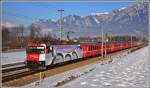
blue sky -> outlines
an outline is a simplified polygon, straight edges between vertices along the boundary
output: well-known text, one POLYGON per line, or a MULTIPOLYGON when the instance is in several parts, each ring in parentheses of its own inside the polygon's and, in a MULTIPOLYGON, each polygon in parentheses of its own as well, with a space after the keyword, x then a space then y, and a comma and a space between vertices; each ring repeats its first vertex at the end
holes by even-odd
POLYGON ((50 19, 55 20, 59 19, 59 14, 57 10, 59 9, 63 9, 65 10, 63 16, 71 15, 74 14, 78 15, 83 16, 93 13, 108 12, 112 11, 114 9, 118 9, 122 7, 126 7, 131 4, 133 4, 133 2, 3 2, 2 7, 2 14, 3 22, 8 22, 16 24, 21 24, 28 25, 32 23, 33 22, 37 21, 39 19, 50 19))

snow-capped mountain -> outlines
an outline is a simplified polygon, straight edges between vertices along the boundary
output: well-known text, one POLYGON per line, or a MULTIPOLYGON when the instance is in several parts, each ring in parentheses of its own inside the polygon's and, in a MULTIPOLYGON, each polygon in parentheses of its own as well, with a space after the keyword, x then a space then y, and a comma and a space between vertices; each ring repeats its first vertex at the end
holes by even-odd
MULTIPOLYGON (((116 9, 111 12, 96 13, 92 13, 86 16, 71 15, 64 17, 63 18, 63 29, 66 30, 75 31, 74 36, 84 36, 95 35, 99 35, 101 32, 101 28, 103 28, 104 32, 108 32, 114 34, 128 34, 132 32, 133 33, 137 31, 141 31, 139 32, 146 34, 144 35, 148 35, 148 3, 144 2, 138 2, 140 3, 136 3, 127 7, 123 7, 118 9, 116 9)), ((60 26, 59 25, 60 19, 56 21, 42 19, 30 25, 39 26, 43 29, 59 30, 60 26)))

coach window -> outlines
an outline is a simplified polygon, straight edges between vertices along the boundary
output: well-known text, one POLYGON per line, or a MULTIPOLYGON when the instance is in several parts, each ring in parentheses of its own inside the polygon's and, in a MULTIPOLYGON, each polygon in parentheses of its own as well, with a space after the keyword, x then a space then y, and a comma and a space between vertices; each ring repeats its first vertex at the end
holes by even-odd
POLYGON ((89 51, 91 51, 91 46, 89 46, 89 51))
POLYGON ((88 47, 89 49, 88 50, 90 51, 90 46, 88 47))
POLYGON ((98 49, 98 46, 96 46, 96 49, 98 49))
POLYGON ((95 50, 95 46, 94 45, 92 50, 95 50))
POLYGON ((101 46, 98 46, 98 49, 101 49, 101 46))
POLYGON ((92 46, 90 44, 90 52, 92 50, 92 46))

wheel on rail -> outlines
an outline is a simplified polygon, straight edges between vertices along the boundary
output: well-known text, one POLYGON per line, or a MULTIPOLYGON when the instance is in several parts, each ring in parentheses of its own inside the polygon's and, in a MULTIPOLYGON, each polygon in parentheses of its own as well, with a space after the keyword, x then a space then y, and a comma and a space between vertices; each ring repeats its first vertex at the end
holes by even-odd
POLYGON ((70 55, 66 55, 65 57, 65 61, 71 61, 71 56, 70 55))
POLYGON ((78 59, 78 57, 76 53, 74 53, 76 52, 72 53, 72 60, 78 59))
POLYGON ((38 70, 46 70, 46 66, 44 67, 40 66, 39 68, 38 66, 38 70))
POLYGON ((53 64, 56 64, 64 62, 64 59, 62 55, 58 54, 54 60, 53 64))

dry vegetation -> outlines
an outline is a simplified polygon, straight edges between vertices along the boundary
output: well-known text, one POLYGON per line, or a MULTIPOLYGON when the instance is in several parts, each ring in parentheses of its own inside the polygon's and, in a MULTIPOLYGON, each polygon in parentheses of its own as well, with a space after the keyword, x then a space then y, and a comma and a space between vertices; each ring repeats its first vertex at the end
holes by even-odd
POLYGON ((65 79, 56 83, 57 84, 53 86, 55 87, 61 86, 77 78, 89 73, 90 72, 94 71, 95 69, 96 68, 93 68, 89 69, 89 70, 84 72, 80 74, 72 75, 65 79))

